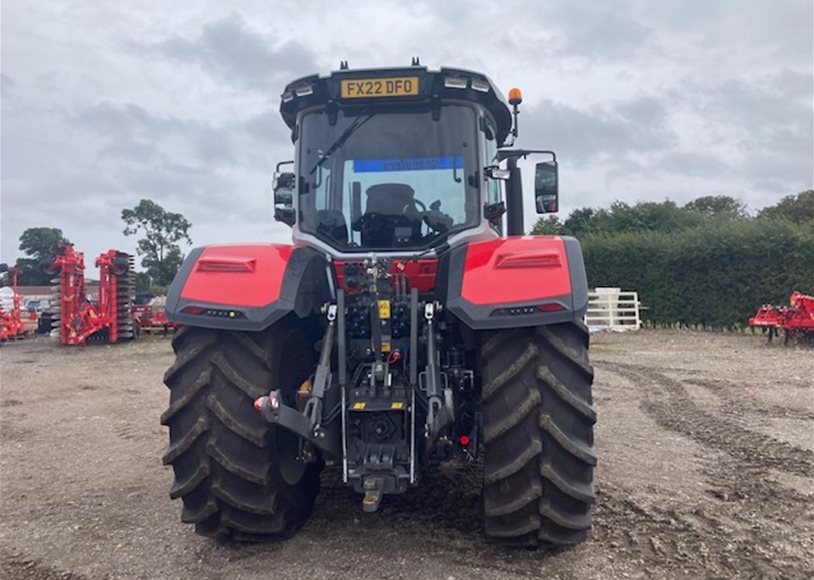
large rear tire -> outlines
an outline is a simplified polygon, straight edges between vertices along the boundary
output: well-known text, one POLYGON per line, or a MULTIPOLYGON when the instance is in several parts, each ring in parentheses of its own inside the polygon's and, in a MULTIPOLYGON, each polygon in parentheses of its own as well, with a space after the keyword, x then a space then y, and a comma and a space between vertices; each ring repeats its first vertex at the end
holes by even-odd
POLYGON ((588 330, 581 322, 493 332, 485 336, 481 346, 484 425, 484 529, 487 536, 500 542, 526 546, 537 546, 539 542, 561 545, 580 543, 587 538, 594 500, 593 471, 596 461, 593 443, 593 426, 596 420, 591 391, 593 371, 588 358, 588 330))
POLYGON ((309 515, 318 492, 321 461, 305 464, 298 461, 299 445, 296 436, 269 426, 253 406, 253 401, 273 388, 282 389, 286 401, 295 404, 297 388, 313 371, 313 348, 305 333, 292 323, 280 322, 261 332, 226 332, 182 326, 172 338, 177 359, 165 375, 165 382, 170 389, 170 405, 160 421, 170 429, 170 444, 162 460, 173 467, 175 479, 170 491, 171 498, 183 500, 182 521, 194 524, 197 533, 207 536, 229 537, 242 541, 259 541, 287 536, 296 531, 309 515))

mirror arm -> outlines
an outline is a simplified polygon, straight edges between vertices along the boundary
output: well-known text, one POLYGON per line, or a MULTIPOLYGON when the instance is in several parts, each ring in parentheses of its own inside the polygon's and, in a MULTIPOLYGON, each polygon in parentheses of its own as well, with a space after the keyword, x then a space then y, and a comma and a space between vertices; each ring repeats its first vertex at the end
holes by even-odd
POLYGON ((518 149, 499 149, 497 153, 498 161, 502 161, 506 159, 515 158, 522 158, 524 159, 533 154, 544 154, 551 155, 552 161, 557 162, 557 157, 555 152, 550 150, 540 150, 518 149))
POLYGON ((507 209, 507 234, 511 236, 520 236, 524 235, 523 197, 521 171, 517 165, 518 157, 509 157, 507 163, 507 168, 510 173, 510 177, 507 183, 506 193, 507 209))

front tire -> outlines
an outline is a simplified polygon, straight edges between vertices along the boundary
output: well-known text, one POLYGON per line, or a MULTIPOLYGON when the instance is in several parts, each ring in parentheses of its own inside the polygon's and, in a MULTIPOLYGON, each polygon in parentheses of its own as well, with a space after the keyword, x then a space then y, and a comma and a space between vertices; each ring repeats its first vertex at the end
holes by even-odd
POLYGON ((539 542, 562 545, 584 542, 591 523, 591 514, 594 501, 593 474, 596 458, 593 443, 593 426, 596 420, 591 391, 593 370, 588 361, 588 330, 582 322, 500 331, 485 335, 481 349, 484 425, 484 531, 489 538, 514 545, 537 546, 539 542))
POLYGON ((194 524, 196 532, 205 536, 228 537, 243 541, 258 541, 288 536, 301 526, 310 513, 319 489, 320 461, 302 465, 296 458, 299 451, 297 438, 264 422, 253 406, 254 400, 274 388, 280 388, 288 400, 295 399, 297 388, 313 371, 313 348, 305 333, 292 323, 280 322, 261 332, 228 332, 182 326, 172 338, 177 359, 165 375, 165 382, 170 389, 170 405, 160 421, 170 429, 170 443, 162 461, 172 466, 175 477, 169 496, 183 501, 182 521, 194 524))

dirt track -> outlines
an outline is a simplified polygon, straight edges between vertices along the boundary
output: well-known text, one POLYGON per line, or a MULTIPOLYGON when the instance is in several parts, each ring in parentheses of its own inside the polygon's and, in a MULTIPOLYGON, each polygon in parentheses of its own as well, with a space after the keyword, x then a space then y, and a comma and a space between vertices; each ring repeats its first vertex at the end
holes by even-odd
POLYGON ((0 349, 2 388, 0 395, 0 578, 103 578, 508 578, 531 577, 576 578, 809 578, 814 572, 814 349, 767 347, 760 338, 646 331, 638 334, 595 337, 591 353, 596 369, 595 400, 600 416, 596 434, 600 463, 597 473, 598 499, 591 542, 569 550, 512 551, 485 543, 479 533, 479 472, 474 466, 450 466, 426 475, 422 487, 403 496, 386 498, 379 514, 362 514, 359 499, 328 473, 312 519, 296 538, 278 544, 255 546, 219 545, 197 536, 179 521, 179 505, 167 497, 172 474, 159 462, 167 435, 157 420, 168 399, 160 378, 172 359, 168 340, 155 339, 122 346, 88 348, 85 352, 55 347, 48 339, 9 344, 0 349))

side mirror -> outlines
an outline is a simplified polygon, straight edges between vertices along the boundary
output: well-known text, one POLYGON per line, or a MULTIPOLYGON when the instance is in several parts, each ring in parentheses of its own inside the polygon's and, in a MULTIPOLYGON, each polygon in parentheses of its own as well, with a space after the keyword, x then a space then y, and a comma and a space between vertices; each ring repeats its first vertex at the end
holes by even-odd
POLYGON ((292 227, 295 222, 295 211, 293 207, 293 198, 295 190, 295 174, 290 172, 276 172, 274 178, 272 187, 274 198, 274 214, 275 220, 282 222, 292 227))
POLYGON ((556 213, 558 210, 558 167, 556 161, 538 162, 535 167, 535 194, 536 210, 538 214, 549 213, 556 213))

